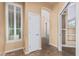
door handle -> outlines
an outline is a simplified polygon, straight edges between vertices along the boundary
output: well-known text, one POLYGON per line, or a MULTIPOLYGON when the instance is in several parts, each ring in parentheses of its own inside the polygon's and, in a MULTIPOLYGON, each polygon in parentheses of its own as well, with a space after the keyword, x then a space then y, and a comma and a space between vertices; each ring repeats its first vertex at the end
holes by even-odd
POLYGON ((38 36, 40 34, 35 34, 38 36))

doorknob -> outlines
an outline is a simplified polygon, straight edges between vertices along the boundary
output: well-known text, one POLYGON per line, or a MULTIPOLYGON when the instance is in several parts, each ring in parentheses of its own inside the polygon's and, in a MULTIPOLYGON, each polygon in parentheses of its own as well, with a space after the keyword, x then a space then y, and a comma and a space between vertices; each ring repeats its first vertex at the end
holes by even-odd
POLYGON ((35 34, 38 36, 40 34, 35 34))

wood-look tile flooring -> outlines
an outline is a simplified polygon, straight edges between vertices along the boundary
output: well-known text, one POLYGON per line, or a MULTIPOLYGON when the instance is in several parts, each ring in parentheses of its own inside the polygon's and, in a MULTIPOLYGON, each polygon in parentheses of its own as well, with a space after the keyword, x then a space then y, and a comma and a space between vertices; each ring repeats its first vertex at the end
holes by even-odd
POLYGON ((61 52, 59 52, 56 48, 51 46, 47 46, 47 48, 43 48, 42 50, 35 51, 30 53, 30 54, 25 55, 23 51, 24 50, 14 51, 16 52, 7 53, 6 56, 74 56, 76 54, 72 53, 68 52, 72 50, 70 49, 69 51, 65 51, 69 49, 66 48, 64 52, 64 50, 61 52))
POLYGON ((35 51, 27 55, 28 56, 54 56, 63 55, 59 52, 58 51, 55 47, 47 46, 47 47, 42 49, 42 50, 35 51))
POLYGON ((66 54, 73 56, 77 55, 75 53, 76 51, 74 47, 62 47, 62 50, 64 51, 61 51, 66 53, 63 53, 63 55, 66 54))
POLYGON ((54 46, 46 45, 47 44, 43 41, 42 40, 43 47, 42 45, 42 50, 35 51, 30 53, 26 55, 24 54, 23 50, 15 51, 16 52, 7 53, 6 56, 74 56, 75 54, 75 49, 73 48, 67 48, 63 47, 63 51, 61 52, 58 51, 57 48, 53 47, 54 46))

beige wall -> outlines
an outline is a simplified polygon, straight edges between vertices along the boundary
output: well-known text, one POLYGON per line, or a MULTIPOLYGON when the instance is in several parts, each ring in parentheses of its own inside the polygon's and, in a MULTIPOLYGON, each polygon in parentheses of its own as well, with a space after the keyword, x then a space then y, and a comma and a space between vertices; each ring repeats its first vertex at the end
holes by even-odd
MULTIPOLYGON (((4 45, 4 43, 6 40, 5 32, 6 34, 5 29, 5 18, 4 20, 5 16, 5 11, 4 13, 5 9, 5 5, 4 7, 5 4, 4 3, 0 3, 0 25, 1 23, 0 28, 1 26, 0 31, 0 52, 2 52, 4 48, 5 45, 6 45, 6 50, 5 48, 6 51, 11 50, 16 48, 20 48, 24 46, 26 51, 27 51, 28 45, 28 12, 29 10, 34 11, 40 14, 41 17, 41 8, 46 7, 51 9, 51 10, 50 14, 51 12, 50 16, 51 14, 50 18, 51 16, 50 23, 50 41, 51 45, 53 45, 57 47, 57 40, 58 26, 58 15, 64 5, 64 3, 60 3, 53 5, 52 5, 45 3, 28 3, 22 4, 24 3, 20 4, 25 8, 22 9, 24 9, 23 13, 24 12, 23 16, 24 15, 23 19, 24 17, 23 22, 23 41, 24 39, 23 43, 23 45, 21 41, 19 42, 12 43, 6 44, 4 45)), ((41 28, 40 30, 42 31, 41 28)), ((42 35, 42 32, 41 33, 42 35)))
POLYGON ((3 51, 4 47, 3 48, 4 44, 5 34, 5 18, 4 20, 5 14, 4 15, 5 12, 4 7, 4 3, 0 3, 0 53, 3 51))
POLYGON ((64 6, 64 2, 60 2, 62 3, 58 3, 53 6, 52 7, 52 13, 50 23, 50 27, 51 25, 50 30, 50 44, 56 47, 57 47, 57 42, 58 44, 57 40, 58 30, 59 23, 58 25, 59 15, 59 14, 64 6))

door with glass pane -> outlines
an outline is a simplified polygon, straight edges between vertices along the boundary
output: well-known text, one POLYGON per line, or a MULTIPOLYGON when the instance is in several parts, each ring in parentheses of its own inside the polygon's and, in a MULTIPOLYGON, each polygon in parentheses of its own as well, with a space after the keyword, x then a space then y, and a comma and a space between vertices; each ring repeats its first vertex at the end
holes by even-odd
MULTIPOLYGON (((75 53, 76 41, 76 7, 75 3, 69 3, 68 5, 63 11, 61 15, 61 19, 62 27, 61 26, 62 30, 61 28, 62 38, 62 51, 66 51, 66 53, 70 54, 68 55, 73 55, 74 57, 75 53)), ((63 53, 62 53, 63 55, 65 54, 63 53)))
POLYGON ((6 22, 7 26, 6 24, 7 31, 6 36, 7 34, 7 41, 12 41, 21 40, 22 38, 22 9, 19 5, 8 3, 6 3, 6 22))
POLYGON ((70 3, 66 9, 64 11, 62 15, 62 45, 68 47, 75 47, 75 43, 76 39, 75 36, 76 38, 76 15, 75 17, 76 13, 75 15, 76 12, 75 3, 70 3))

